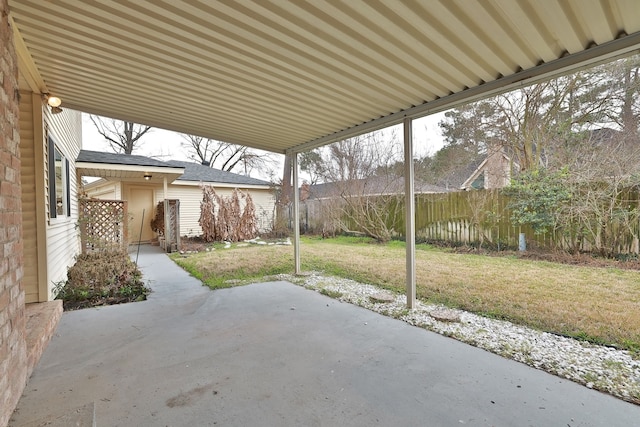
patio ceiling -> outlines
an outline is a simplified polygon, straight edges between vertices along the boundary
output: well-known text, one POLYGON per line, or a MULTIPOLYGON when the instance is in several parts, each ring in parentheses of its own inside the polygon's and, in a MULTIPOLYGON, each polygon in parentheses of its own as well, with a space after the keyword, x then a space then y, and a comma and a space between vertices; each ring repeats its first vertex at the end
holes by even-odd
POLYGON ((236 1, 157 0, 151 1, 9 0, 21 72, 33 90, 62 97, 64 107, 281 153, 303 150, 402 121, 404 117, 418 117, 634 51, 640 49, 640 9, 636 0, 462 0, 236 1))

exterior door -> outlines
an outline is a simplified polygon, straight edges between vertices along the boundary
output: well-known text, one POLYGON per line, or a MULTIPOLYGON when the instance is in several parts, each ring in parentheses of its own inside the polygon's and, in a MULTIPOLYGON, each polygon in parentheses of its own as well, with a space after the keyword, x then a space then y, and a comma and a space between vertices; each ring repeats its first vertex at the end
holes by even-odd
POLYGON ((147 242, 151 241, 155 236, 151 228, 151 221, 155 213, 153 201, 154 197, 154 192, 152 188, 138 187, 131 187, 129 191, 128 205, 128 209, 130 216, 130 220, 129 237, 130 243, 137 243, 138 241, 147 242))

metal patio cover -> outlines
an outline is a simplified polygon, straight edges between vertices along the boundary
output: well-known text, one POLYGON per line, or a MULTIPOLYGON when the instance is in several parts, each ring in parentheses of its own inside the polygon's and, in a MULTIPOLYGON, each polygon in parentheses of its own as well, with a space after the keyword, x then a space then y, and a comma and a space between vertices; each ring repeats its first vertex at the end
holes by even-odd
POLYGON ((160 0, 145 1, 103 0, 9 0, 11 17, 16 31, 19 62, 30 88, 62 97, 64 107, 281 153, 296 152, 402 121, 404 117, 418 117, 634 51, 640 49, 640 3, 636 0, 342 0, 285 1, 281 0, 232 1, 160 0))

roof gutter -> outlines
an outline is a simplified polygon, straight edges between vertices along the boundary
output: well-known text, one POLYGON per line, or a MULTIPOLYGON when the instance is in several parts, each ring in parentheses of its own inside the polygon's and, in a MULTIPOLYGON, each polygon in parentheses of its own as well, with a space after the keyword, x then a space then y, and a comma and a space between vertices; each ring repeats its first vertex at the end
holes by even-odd
POLYGON ((263 184, 244 184, 226 183, 210 181, 194 181, 188 180, 178 179, 171 183, 174 185, 195 186, 206 185, 211 185, 215 187, 236 189, 245 189, 268 190, 273 188, 273 185, 263 184))

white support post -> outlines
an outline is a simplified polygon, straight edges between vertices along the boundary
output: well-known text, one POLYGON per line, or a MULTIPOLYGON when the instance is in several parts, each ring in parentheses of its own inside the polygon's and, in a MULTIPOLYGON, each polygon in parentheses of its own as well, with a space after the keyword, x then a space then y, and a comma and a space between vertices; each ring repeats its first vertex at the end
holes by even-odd
POLYGON ((163 179, 163 195, 164 217, 164 248, 165 252, 171 252, 171 246, 173 239, 171 231, 172 231, 170 221, 169 206, 167 198, 168 190, 168 184, 166 176, 163 179))
POLYGON ((291 153, 291 165, 293 173, 292 174, 293 207, 293 213, 294 221, 293 219, 294 237, 294 252, 295 274, 301 274, 300 249, 300 226, 299 203, 298 178, 298 158, 297 153, 291 153))
POLYGON ((168 183, 166 175, 164 178, 163 176, 163 198, 166 200, 168 196, 168 183))
POLYGON ((416 281, 415 274, 416 270, 415 259, 415 206, 414 183, 413 149, 412 134, 412 119, 406 117, 403 122, 404 126, 404 160, 405 166, 404 170, 405 188, 405 208, 406 216, 405 220, 406 252, 406 300, 408 309, 414 309, 416 302, 416 281))

